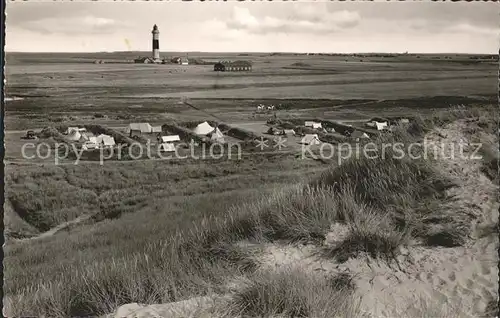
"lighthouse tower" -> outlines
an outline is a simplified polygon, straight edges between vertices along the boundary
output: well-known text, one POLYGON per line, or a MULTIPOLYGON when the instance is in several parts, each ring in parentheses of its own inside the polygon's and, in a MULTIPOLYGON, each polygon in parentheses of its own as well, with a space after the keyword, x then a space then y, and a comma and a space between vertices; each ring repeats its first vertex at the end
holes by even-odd
POLYGON ((161 62, 160 58, 159 45, 159 31, 157 25, 155 24, 152 31, 152 46, 153 60, 156 62, 161 62))

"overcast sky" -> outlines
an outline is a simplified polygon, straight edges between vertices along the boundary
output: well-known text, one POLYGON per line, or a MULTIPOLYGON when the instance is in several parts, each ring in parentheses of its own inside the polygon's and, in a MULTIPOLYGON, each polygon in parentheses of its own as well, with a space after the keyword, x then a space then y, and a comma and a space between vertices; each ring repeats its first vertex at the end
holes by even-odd
POLYGON ((7 8, 6 51, 47 52, 151 51, 151 31, 153 24, 157 24, 160 31, 160 51, 251 52, 402 52, 442 53, 454 52, 467 53, 498 53, 499 43, 499 3, 419 2, 332 2, 328 3, 256 2, 111 2, 105 3, 57 1, 43 3, 9 2, 7 8))

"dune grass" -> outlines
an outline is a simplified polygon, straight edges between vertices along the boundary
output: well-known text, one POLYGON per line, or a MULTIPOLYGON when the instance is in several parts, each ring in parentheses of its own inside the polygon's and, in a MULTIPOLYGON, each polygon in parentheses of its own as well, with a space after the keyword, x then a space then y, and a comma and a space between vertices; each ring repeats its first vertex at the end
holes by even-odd
POLYGON ((347 278, 342 275, 331 277, 324 277, 291 270, 280 272, 259 272, 252 275, 241 289, 235 293, 227 306, 228 317, 271 317, 275 316, 292 317, 354 317, 359 311, 352 297, 354 287, 347 278))

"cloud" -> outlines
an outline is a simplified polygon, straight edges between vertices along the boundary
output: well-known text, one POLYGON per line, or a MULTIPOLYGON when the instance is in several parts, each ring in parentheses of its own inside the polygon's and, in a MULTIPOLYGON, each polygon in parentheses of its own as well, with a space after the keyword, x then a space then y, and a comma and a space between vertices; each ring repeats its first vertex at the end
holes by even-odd
POLYGON ((80 17, 54 18, 44 18, 25 22, 21 27, 32 32, 44 34, 62 34, 71 35, 94 34, 107 34, 115 32, 126 26, 126 24, 109 18, 106 18, 90 15, 80 17))
POLYGON ((248 8, 234 7, 232 17, 225 23, 228 29, 235 30, 242 30, 256 34, 281 33, 332 33, 341 30, 354 27, 359 24, 361 18, 358 12, 345 10, 337 11, 324 10, 325 6, 314 6, 304 6, 298 7, 290 14, 285 18, 266 16, 258 17, 253 15, 248 8))

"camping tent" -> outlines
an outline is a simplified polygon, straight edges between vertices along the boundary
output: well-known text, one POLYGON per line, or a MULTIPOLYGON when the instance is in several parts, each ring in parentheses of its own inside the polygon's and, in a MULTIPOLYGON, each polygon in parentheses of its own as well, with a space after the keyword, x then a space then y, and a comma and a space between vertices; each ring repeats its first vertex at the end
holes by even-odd
POLYGON ((213 131, 214 131, 214 127, 210 126, 206 121, 202 123, 201 123, 194 129, 194 133, 198 135, 207 135, 213 131))
POLYGON ((319 138, 317 134, 307 134, 302 138, 301 143, 307 145, 312 145, 319 144, 320 142, 319 138))
POLYGON ((387 129, 388 124, 386 123, 388 122, 375 122, 375 126, 377 130, 380 130, 387 129))
POLYGON ((66 138, 70 141, 79 141, 82 136, 81 135, 78 131, 78 129, 76 130, 71 130, 71 131, 66 138))
POLYGON ((175 151, 175 145, 172 143, 162 143, 160 146, 160 151, 169 152, 171 152, 175 151))
POLYGON ((79 131, 79 128, 77 127, 68 127, 65 133, 69 135, 69 133, 70 135, 72 131, 79 131))
POLYGON ((136 131, 142 133, 151 133, 152 131, 152 126, 148 123, 131 123, 127 128, 127 133, 129 133, 132 131, 136 131))
POLYGON ((171 142, 180 141, 180 139, 179 135, 172 135, 168 136, 162 136, 161 138, 163 143, 171 142))
POLYGON ((218 127, 210 134, 210 136, 211 140, 219 142, 224 142, 224 136, 222 132, 220 131, 218 127))
POLYGON ((106 147, 110 147, 115 145, 116 144, 114 138, 111 136, 102 134, 95 138, 97 142, 96 142, 99 146, 106 147))

